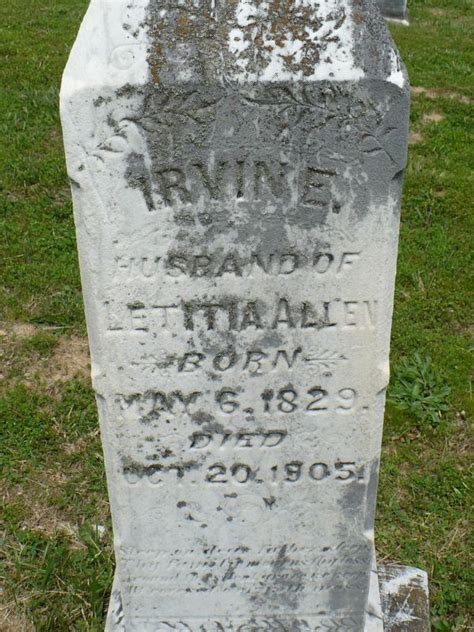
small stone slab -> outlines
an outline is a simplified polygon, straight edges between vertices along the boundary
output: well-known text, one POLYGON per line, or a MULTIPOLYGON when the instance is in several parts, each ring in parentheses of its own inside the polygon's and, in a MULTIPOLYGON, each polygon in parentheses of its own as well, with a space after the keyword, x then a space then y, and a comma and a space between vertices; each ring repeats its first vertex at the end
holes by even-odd
POLYGON ((410 566, 390 565, 380 565, 378 570, 381 600, 384 617, 384 632, 430 632, 429 601, 428 577, 425 571, 410 566))
POLYGON ((407 0, 377 0, 378 4, 383 15, 387 18, 397 20, 406 21, 408 15, 407 4, 407 0))

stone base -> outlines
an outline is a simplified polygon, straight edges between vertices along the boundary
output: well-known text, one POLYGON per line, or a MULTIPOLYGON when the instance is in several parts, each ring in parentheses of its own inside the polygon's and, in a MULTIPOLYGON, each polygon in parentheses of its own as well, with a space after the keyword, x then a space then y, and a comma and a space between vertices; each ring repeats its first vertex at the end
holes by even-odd
POLYGON ((413 567, 396 565, 379 565, 378 570, 378 575, 384 622, 384 632, 430 632, 428 577, 426 572, 413 567))
MULTIPOLYGON (((426 572, 412 567, 396 565, 380 565, 377 571, 373 571, 372 575, 366 626, 364 632, 430 632, 429 609, 428 580, 426 572)), ((119 585, 115 577, 112 591, 105 632, 126 632, 123 622, 123 613, 119 585)))
POLYGON ((407 0, 377 0, 377 4, 378 4, 383 16, 388 19, 394 21, 407 25, 408 25, 408 17, 407 0))

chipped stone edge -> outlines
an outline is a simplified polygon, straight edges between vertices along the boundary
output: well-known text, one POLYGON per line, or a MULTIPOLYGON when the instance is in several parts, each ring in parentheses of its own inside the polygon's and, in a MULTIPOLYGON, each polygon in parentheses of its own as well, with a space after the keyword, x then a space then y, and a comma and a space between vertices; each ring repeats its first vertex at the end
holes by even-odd
POLYGON ((386 21, 398 24, 405 26, 410 26, 410 22, 407 14, 407 16, 403 18, 399 17, 385 16, 386 21))
POLYGON ((383 616, 379 583, 378 578, 375 547, 374 546, 372 560, 372 566, 370 578, 368 601, 366 611, 366 619, 364 632, 384 632, 383 625, 383 616))
POLYGON ((114 579, 111 592, 108 612, 106 621, 105 630, 104 632, 126 632, 123 615, 123 610, 119 582, 117 573, 115 573, 114 579))

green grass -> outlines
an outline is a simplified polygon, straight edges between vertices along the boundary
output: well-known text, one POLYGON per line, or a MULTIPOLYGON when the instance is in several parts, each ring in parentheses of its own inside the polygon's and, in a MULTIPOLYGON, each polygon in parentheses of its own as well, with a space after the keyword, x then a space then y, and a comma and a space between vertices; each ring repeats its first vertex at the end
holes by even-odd
MULTIPOLYGON (((65 171, 58 113, 59 79, 87 0, 8 0, 0 5, 0 129, 3 142, 0 152, 0 322, 0 345, 3 382, 0 388, 4 482, 4 602, 8 619, 1 631, 29 631, 102 630, 112 574, 111 532, 94 398, 88 381, 79 377, 60 384, 41 380, 35 368, 54 362, 60 339, 85 334, 69 188, 65 171), (41 325, 24 336, 8 329, 13 321, 41 325), (106 526, 106 535, 100 539, 94 525, 106 526)), ((472 454, 469 422, 472 406, 469 373, 472 330, 470 319, 472 276, 472 217, 474 146, 473 104, 474 14, 471 0, 414 0, 410 3, 411 27, 390 26, 409 70, 412 86, 426 89, 413 95, 412 128, 418 141, 412 145, 405 183, 392 346, 392 382, 386 418, 377 523, 379 558, 418 566, 429 571, 433 629, 457 632, 472 629, 472 543, 468 540, 473 498, 469 491, 472 454)))

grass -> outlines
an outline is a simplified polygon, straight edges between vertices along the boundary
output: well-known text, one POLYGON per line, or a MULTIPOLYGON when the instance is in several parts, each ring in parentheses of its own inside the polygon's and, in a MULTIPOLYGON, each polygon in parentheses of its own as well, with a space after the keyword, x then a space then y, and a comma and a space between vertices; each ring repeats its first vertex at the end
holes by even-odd
MULTIPOLYGON (((8 0, 0 5, 0 85, 0 128, 3 144, 0 159, 0 258, 1 264, 0 309, 2 454, 4 514, 4 620, 1 631, 102 630, 112 574, 111 531, 95 405, 88 377, 68 373, 61 381, 51 368, 73 353, 85 331, 68 181, 65 172, 57 103, 60 76, 87 0, 8 0)), ((377 524, 379 558, 418 566, 429 571, 433 629, 456 632, 472 629, 472 565, 470 561, 469 523, 472 503, 470 462, 472 453, 469 422, 472 406, 469 372, 472 329, 470 318, 472 275, 472 212, 474 148, 473 104, 474 16, 471 0, 412 0, 410 28, 392 25, 392 31, 407 65, 415 91, 412 107, 412 142, 405 184, 392 345, 392 380, 386 417, 377 524)))

